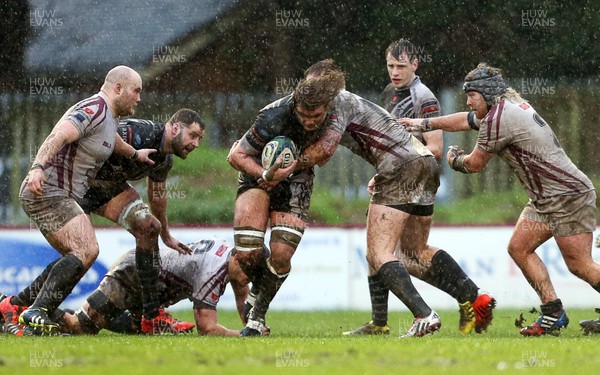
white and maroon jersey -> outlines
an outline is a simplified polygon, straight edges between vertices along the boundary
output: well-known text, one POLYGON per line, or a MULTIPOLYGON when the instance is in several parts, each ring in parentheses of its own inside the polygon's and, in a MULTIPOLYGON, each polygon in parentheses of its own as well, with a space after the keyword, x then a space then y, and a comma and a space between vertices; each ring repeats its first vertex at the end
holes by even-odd
MULTIPOLYGON (((187 298, 194 302, 194 308, 202 308, 215 309, 221 295, 225 292, 226 286, 229 281, 228 264, 233 246, 221 239, 204 239, 187 245, 194 251, 191 255, 181 254, 170 248, 160 248, 160 258, 161 264, 159 276, 159 288, 161 305, 168 306, 187 298)), ((141 293, 141 283, 137 274, 134 248, 121 256, 111 267, 107 275, 120 280, 133 293, 141 293)))
MULTIPOLYGON (((113 115, 108 105, 108 98, 101 92, 77 103, 66 112, 58 122, 67 120, 74 124, 79 132, 80 138, 76 141, 62 147, 54 157, 44 167, 46 181, 43 187, 43 196, 68 196, 79 201, 83 198, 89 187, 89 179, 95 177, 96 173, 113 152, 118 122, 118 118, 113 115)), ((26 177, 21 189, 21 195, 26 188, 28 178, 26 177)))
POLYGON ((333 104, 334 109, 331 118, 333 129, 343 134, 340 144, 348 148, 376 167, 378 172, 399 167, 403 164, 420 157, 433 155, 427 148, 395 121, 385 109, 359 96, 343 89, 335 98, 333 104))
POLYGON ((441 112, 441 108, 439 102, 435 96, 427 86, 421 82, 420 78, 416 76, 409 86, 396 89, 391 83, 384 89, 382 102, 385 109, 396 119, 403 118, 427 118, 440 116, 441 112))
POLYGON ((162 248, 160 252, 161 258, 161 276, 167 284, 167 292, 177 292, 173 289, 184 287, 180 292, 187 292, 186 296, 181 298, 188 298, 194 303, 194 307, 215 308, 229 281, 228 264, 233 246, 221 239, 204 239, 188 245, 193 251, 192 255, 181 254, 171 249, 162 248))
POLYGON ((529 103, 517 103, 504 99, 491 108, 487 115, 482 119, 479 130, 477 145, 483 151, 497 154, 508 163, 510 167, 516 174, 532 200, 561 195, 570 195, 589 191, 594 189, 593 185, 589 178, 575 166, 560 145, 551 128, 533 108, 529 103))

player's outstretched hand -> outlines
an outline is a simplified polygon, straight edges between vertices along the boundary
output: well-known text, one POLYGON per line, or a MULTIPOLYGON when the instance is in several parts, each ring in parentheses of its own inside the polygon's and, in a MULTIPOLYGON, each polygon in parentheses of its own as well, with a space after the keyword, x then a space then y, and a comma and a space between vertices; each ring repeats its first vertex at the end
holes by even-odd
POLYGON ((449 146, 448 149, 447 155, 446 155, 449 166, 454 169, 454 162, 457 157, 464 154, 464 150, 460 150, 459 151, 458 146, 454 145, 453 146, 449 146))
POLYGON ((398 124, 404 126, 408 131, 412 133, 417 132, 427 132, 433 130, 429 123, 429 119, 415 118, 416 119, 410 118, 402 118, 396 120, 398 124))
POLYGON ((43 192, 43 185, 45 181, 45 175, 43 170, 39 168, 29 170, 29 174, 28 187, 31 192, 36 195, 41 196, 43 192))
POLYGON ((137 160, 144 163, 151 165, 155 165, 155 162, 149 158, 149 154, 150 155, 157 152, 157 150, 155 149, 139 149, 141 150, 137 150, 137 160))
POLYGON ((163 242, 170 248, 176 251, 181 254, 188 254, 188 255, 192 253, 192 251, 188 246, 176 239, 172 237, 168 237, 170 238, 163 239, 163 242))

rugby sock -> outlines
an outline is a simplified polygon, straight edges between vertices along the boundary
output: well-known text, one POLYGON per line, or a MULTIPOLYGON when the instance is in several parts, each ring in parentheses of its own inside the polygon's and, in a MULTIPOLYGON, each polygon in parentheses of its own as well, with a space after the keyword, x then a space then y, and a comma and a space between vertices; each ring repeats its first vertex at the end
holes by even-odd
POLYGON ((469 302, 474 302, 478 295, 478 288, 475 283, 471 280, 451 256, 443 250, 439 250, 433 255, 430 266, 420 279, 447 293, 454 298, 460 303, 469 302))
POLYGON ((142 288, 142 296, 143 314, 145 318, 152 319, 157 316, 160 305, 158 286, 158 281, 160 266, 158 250, 154 251, 144 251, 140 248, 136 247, 135 259, 138 276, 140 280, 142 288))
POLYGON ((372 310, 372 319, 374 324, 382 327, 387 325, 388 303, 388 290, 380 279, 379 274, 376 274, 368 276, 368 282, 371 302, 372 310))
POLYGON ((139 324, 135 324, 132 316, 130 312, 126 311, 120 315, 112 319, 110 319, 107 323, 106 329, 114 332, 128 334, 132 334, 139 333, 139 324))
POLYGON ((245 302, 244 307, 244 315, 247 319, 249 317, 249 313, 252 308, 255 304, 256 299, 260 293, 262 280, 265 274, 266 267, 266 261, 262 257, 259 264, 245 264, 239 263, 242 269, 246 274, 249 278, 252 284, 249 294, 245 302))
POLYGON ((46 280, 40 289, 35 300, 31 306, 33 308, 45 308, 51 314, 64 300, 68 296, 84 274, 86 270, 81 260, 73 254, 68 254, 57 261, 50 271, 46 280))
POLYGON ((287 276, 281 277, 270 272, 264 272, 261 284, 259 287, 259 293, 257 297, 253 308, 250 315, 249 319, 257 321, 260 320, 264 321, 266 313, 271 303, 284 281, 286 280, 287 276))
POLYGON ((552 301, 542 305, 540 305, 541 311, 543 315, 558 316, 560 311, 564 309, 563 308, 562 301, 559 299, 552 301))
POLYGON ((429 307, 423 300, 411 281, 410 276, 405 267, 397 260, 383 264, 378 271, 379 276, 384 285, 405 304, 415 317, 421 318, 426 317, 431 313, 431 309, 429 307))
POLYGON ((41 288, 51 271, 53 267, 61 258, 59 258, 49 264, 35 280, 28 286, 16 295, 11 298, 11 303, 15 305, 24 306, 30 306, 35 300, 41 288))

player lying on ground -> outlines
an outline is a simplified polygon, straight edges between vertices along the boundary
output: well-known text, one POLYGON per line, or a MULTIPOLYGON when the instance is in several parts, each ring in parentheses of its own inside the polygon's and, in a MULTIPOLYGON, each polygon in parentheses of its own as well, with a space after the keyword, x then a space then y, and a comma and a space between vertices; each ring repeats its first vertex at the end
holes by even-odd
MULTIPOLYGON (((239 266, 236 255, 232 254, 233 247, 222 239, 203 239, 188 245, 193 251, 192 255, 181 254, 169 249, 161 248, 160 253, 161 261, 159 281, 160 304, 166 307, 186 298, 193 302, 196 327, 200 335, 231 336, 238 336, 241 331, 226 328, 218 323, 216 306, 229 281, 235 294, 237 309, 244 324, 243 309, 244 301, 248 293, 248 279, 239 266)), ((55 317, 59 323, 62 332, 73 334, 97 334, 102 328, 122 333, 142 333, 142 314, 141 284, 136 272, 135 257, 135 250, 130 250, 122 256, 113 264, 96 291, 89 296, 81 308, 73 313, 65 312, 55 317)), ((162 319, 153 323, 152 333, 181 333, 193 330, 193 323, 177 321, 165 314, 161 314, 162 319)), ((268 335, 268 329, 264 329, 263 335, 268 335)), ((145 327, 144 333, 148 332, 149 327, 145 327)))

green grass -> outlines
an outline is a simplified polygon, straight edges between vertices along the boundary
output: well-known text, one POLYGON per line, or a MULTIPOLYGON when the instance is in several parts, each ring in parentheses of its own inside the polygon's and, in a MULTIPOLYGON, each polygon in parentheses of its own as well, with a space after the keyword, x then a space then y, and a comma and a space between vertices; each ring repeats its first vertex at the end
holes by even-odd
MULTIPOLYGON (((568 372, 580 374, 595 374, 600 363, 600 358, 597 354, 599 336, 583 336, 578 329, 578 320, 595 317, 591 310, 570 310, 571 326, 556 337, 521 338, 514 323, 519 314, 519 310, 496 310, 494 323, 485 334, 461 335, 456 328, 458 319, 458 311, 440 311, 444 327, 438 333, 417 339, 399 339, 400 327, 409 326, 411 319, 407 312, 395 312, 390 314, 391 335, 374 337, 342 337, 340 332, 360 326, 370 315, 366 312, 270 312, 267 317, 273 335, 265 338, 242 338, 199 337, 195 335, 152 337, 124 336, 102 332, 98 337, 33 337, 19 338, 0 335, 0 373, 123 374, 178 374, 183 372, 209 374, 283 373, 288 374, 306 373, 317 374, 382 374, 393 373, 428 374, 447 373, 454 374, 521 373, 563 374, 568 372), (54 358, 45 362, 56 367, 31 368, 44 356, 54 358)), ((233 311, 220 312, 220 322, 229 327, 240 327, 239 319, 233 311)), ((176 312, 176 317, 192 320, 191 313, 176 312)), ((526 311, 525 316, 529 322, 536 317, 526 311)))

